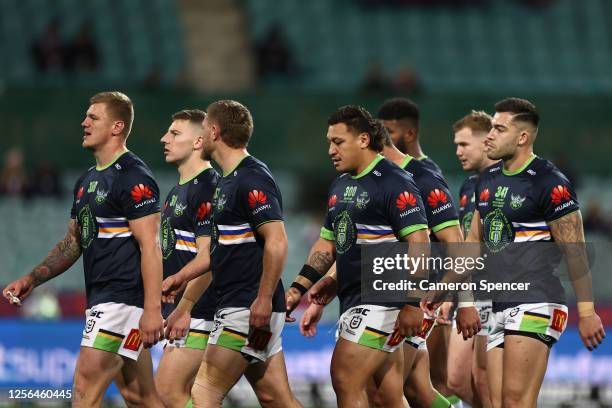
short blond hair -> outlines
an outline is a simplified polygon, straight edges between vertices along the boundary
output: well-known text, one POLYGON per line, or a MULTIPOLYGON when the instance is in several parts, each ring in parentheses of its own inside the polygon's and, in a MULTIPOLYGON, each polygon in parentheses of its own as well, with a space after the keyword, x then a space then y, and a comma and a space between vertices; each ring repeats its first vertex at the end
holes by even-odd
POLYGON ((127 138, 130 133, 132 127, 134 116, 133 104, 129 97, 123 93, 116 91, 109 92, 102 92, 96 94, 90 98, 90 104, 100 103, 104 103, 108 112, 112 119, 123 121, 124 123, 123 135, 127 138))
POLYGON ((488 133, 492 128, 492 116, 483 111, 478 111, 472 110, 472 112, 462 118, 453 124, 453 131, 457 132, 466 127, 470 129, 474 132, 484 132, 488 133))

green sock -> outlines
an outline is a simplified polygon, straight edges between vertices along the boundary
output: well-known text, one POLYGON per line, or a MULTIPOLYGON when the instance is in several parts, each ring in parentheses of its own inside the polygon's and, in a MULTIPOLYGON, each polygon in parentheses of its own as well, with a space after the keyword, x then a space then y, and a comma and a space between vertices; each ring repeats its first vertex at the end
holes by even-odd
POLYGON ((458 408, 462 407, 462 403, 461 399, 458 396, 454 395, 450 395, 452 396, 448 396, 447 399, 451 405, 452 404, 454 407, 458 408))
POLYGON ((193 407, 192 403, 192 399, 190 398, 184 408, 191 408, 193 407))
POLYGON ((451 404, 450 403, 448 399, 447 399, 441 394, 436 390, 435 389, 436 395, 436 397, 432 404, 431 404, 429 408, 449 408, 451 404))

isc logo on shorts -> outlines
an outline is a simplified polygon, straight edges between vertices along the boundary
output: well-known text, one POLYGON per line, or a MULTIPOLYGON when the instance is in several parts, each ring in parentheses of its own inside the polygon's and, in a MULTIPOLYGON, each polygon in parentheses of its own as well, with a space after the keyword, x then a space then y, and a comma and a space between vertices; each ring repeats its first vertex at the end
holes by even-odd
POLYGON ((138 351, 142 342, 140 333, 138 329, 132 329, 126 339, 123 347, 126 349, 134 351, 138 351))

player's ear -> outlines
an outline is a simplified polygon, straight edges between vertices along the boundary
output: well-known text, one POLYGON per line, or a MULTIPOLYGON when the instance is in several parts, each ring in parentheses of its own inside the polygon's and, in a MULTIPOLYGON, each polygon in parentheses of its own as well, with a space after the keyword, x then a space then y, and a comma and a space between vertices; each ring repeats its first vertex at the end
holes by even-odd
POLYGON ((121 121, 115 121, 113 124, 111 131, 113 136, 115 136, 120 135, 123 131, 125 127, 125 122, 121 121))
POLYGON ((360 148, 365 149, 370 145, 371 139, 370 141, 370 136, 369 134, 364 132, 365 133, 360 133, 358 136, 358 140, 359 146, 360 148))
POLYGON ((203 147, 204 138, 202 134, 200 132, 195 138, 193 144, 193 149, 196 150, 201 150, 203 147))

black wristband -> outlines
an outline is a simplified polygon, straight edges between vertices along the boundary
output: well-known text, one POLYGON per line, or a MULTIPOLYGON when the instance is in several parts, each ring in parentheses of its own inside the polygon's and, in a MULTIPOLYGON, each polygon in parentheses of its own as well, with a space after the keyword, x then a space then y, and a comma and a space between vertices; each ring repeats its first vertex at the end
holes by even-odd
POLYGON ((296 282, 293 282, 291 285, 291 287, 296 289, 300 292, 302 296, 306 293, 308 289, 307 289, 302 285, 296 282))
POLYGON ((298 275, 300 275, 305 278, 312 282, 314 284, 319 280, 321 279, 322 275, 315 269, 312 266, 305 264, 302 268, 298 275))

